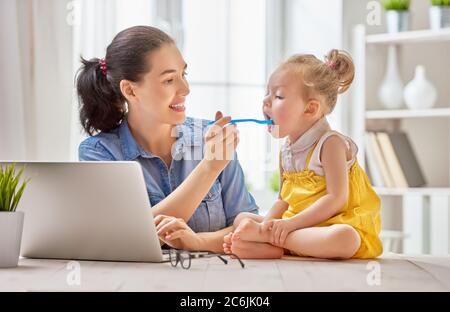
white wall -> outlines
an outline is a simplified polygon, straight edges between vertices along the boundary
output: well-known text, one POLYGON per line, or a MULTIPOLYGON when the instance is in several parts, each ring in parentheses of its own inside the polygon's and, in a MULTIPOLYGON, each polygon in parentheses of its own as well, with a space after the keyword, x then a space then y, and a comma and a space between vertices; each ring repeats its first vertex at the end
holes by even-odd
MULTIPOLYGON (((344 32, 343 25, 343 0, 324 0, 320 1, 300 0, 287 0, 285 14, 286 14, 285 39, 285 57, 298 53, 310 53, 323 60, 325 55, 332 49, 342 49, 344 32)), ((346 128, 343 111, 347 101, 345 96, 340 96, 334 111, 327 117, 333 128, 339 131, 346 132, 346 128)))
POLYGON ((20 45, 18 34, 19 31, 17 21, 18 8, 14 0, 10 0, 0 2, 0 40, 5 43, 0 50, 0 66, 1 70, 0 81, 0 159, 10 159, 23 158, 26 152, 25 141, 25 121, 23 117, 24 106, 23 89, 20 83, 23 74, 20 69, 20 58, 16 55, 20 45), (16 88, 11 87, 16 85, 16 88))
POLYGON ((70 120, 72 84, 71 59, 72 52, 71 29, 66 20, 67 10, 66 6, 67 1, 44 0, 37 2, 29 0, 25 1, 6 0, 1 2, 0 18, 1 22, 1 41, 7 43, 4 49, 2 45, 0 57, 2 72, 0 79, 0 159, 23 160, 66 160, 69 156, 70 120))

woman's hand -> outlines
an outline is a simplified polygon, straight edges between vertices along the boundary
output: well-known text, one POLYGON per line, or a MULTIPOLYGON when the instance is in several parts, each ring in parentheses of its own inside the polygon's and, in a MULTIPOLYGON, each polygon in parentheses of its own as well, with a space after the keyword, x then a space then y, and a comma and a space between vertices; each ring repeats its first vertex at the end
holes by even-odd
MULTIPOLYGON (((152 207, 152 212, 156 215, 169 215, 181 218, 187 222, 192 216, 199 205, 229 162, 233 158, 238 141, 238 135, 236 127, 232 125, 224 126, 231 121, 231 117, 223 117, 219 111, 216 115, 217 120, 214 125, 209 128, 206 133, 205 143, 205 157, 201 161, 175 190, 159 203, 152 207), (223 155, 222 151, 226 151, 228 155, 223 155)), ((204 235, 200 235, 202 239, 204 235)))
POLYGON ((270 243, 276 246, 283 247, 286 239, 287 235, 294 230, 293 224, 291 219, 271 219, 273 220, 264 221, 262 224, 262 231, 271 231, 271 236, 270 243))
POLYGON ((231 116, 223 117, 222 113, 218 110, 215 117, 216 122, 208 129, 205 135, 205 152, 204 159, 208 162, 212 169, 222 171, 234 156, 236 148, 239 142, 238 131, 236 125, 227 125, 231 120, 231 116))
POLYGON ((186 250, 195 251, 201 250, 201 240, 199 236, 189 227, 183 219, 170 216, 159 215, 155 217, 155 222, 157 234, 160 240, 173 248, 186 250))

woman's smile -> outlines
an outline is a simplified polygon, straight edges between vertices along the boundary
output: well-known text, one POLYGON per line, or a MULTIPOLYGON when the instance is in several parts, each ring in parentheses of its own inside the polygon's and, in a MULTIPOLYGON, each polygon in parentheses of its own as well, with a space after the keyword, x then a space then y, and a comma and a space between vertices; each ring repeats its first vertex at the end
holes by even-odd
POLYGON ((177 112, 181 113, 185 111, 185 99, 180 99, 182 100, 177 100, 171 104, 170 103, 169 108, 177 112))

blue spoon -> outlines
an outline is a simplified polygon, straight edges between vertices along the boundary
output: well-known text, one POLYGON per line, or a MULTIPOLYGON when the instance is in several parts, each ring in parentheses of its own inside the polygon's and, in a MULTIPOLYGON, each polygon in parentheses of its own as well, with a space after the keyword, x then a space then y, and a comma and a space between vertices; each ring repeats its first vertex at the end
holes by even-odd
MULTIPOLYGON (((254 122, 260 124, 273 124, 273 120, 266 120, 248 119, 233 119, 235 120, 231 120, 230 123, 233 124, 245 122, 254 122)), ((215 123, 217 121, 212 121, 207 124, 210 125, 211 125, 215 123)))

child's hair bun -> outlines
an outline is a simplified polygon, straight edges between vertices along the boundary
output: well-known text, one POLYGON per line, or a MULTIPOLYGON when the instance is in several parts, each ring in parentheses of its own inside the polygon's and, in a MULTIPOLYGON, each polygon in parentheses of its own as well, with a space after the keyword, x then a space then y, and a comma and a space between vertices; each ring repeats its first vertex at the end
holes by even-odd
POLYGON ((344 51, 333 49, 327 55, 325 61, 325 65, 329 67, 336 75, 338 82, 338 93, 340 94, 346 91, 350 86, 354 78, 355 72, 354 64, 349 54, 344 51))

